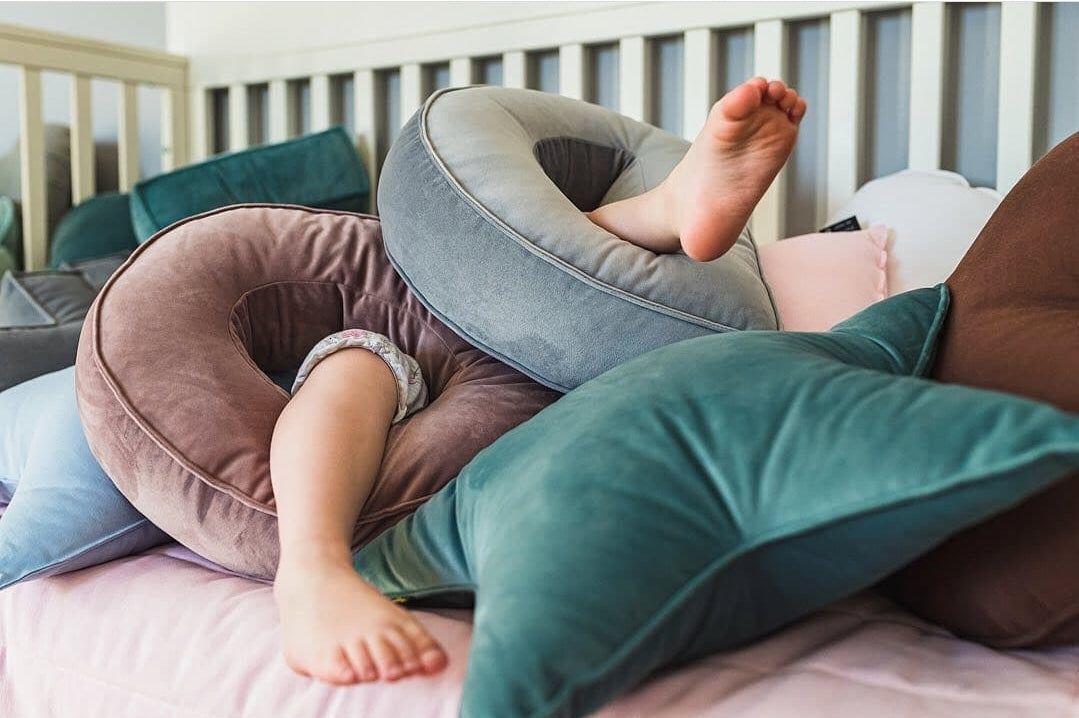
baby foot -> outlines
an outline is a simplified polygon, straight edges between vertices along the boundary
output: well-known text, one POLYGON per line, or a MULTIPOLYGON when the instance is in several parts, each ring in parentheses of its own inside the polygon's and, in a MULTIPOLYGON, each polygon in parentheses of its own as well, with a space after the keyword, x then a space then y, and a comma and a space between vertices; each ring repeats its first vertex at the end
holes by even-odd
POLYGON ((381 680, 394 681, 410 676, 435 674, 446 667, 448 660, 443 650, 408 611, 391 602, 361 578, 350 565, 320 565, 307 563, 300 567, 280 566, 274 585, 274 593, 281 620, 284 656, 287 663, 296 673, 334 684, 349 684, 381 680))
POLYGON ((807 110, 806 101, 780 81, 768 81, 758 76, 730 91, 713 106, 704 126, 687 153, 661 186, 672 214, 671 221, 685 255, 700 261, 715 260, 733 246, 755 207, 791 153, 797 137, 798 127, 807 110))

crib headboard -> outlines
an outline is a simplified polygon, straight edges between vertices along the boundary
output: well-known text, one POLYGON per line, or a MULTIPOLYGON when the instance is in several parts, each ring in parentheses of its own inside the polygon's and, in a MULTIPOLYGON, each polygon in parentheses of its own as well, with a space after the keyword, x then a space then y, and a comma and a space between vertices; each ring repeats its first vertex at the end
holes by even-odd
POLYGON ((46 72, 67 75, 69 84, 70 152, 72 202, 77 203, 95 194, 93 127, 91 117, 91 82, 101 79, 118 82, 118 171, 120 190, 128 190, 139 178, 139 133, 137 89, 144 85, 160 88, 162 95, 161 167, 164 171, 187 163, 188 89, 186 59, 178 56, 15 26, 0 23, 0 63, 17 67, 22 220, 25 268, 37 269, 47 265, 46 209, 46 150, 44 138, 45 119, 42 100, 42 75, 46 72))
MULTIPOLYGON (((673 2, 548 3, 545 13, 500 17, 496 8, 484 24, 459 24, 433 31, 400 31, 366 40, 279 51, 270 36, 263 50, 231 50, 226 42, 186 57, 187 109, 179 93, 170 93, 169 167, 187 157, 193 160, 342 124, 351 129, 373 175, 399 129, 429 93, 443 86, 482 83, 539 89, 595 102, 692 138, 712 104, 727 88, 754 74, 785 78, 811 105, 794 155, 753 216, 754 236, 763 243, 817 228, 862 182, 905 168, 955 170, 973 183, 1006 191, 1040 155, 1079 127, 1079 54, 1071 40, 1079 31, 1079 3, 1008 3, 864 2, 673 2), (189 120, 187 136, 177 118, 187 111, 189 120)), ((288 12, 302 12, 303 3, 230 3, 229 18, 258 24, 258 13, 277 12, 278 25, 287 25, 288 12)), ((357 5, 373 12, 394 12, 391 3, 320 3, 319 22, 352 22, 357 5)), ((153 57, 162 61, 182 76, 185 58, 153 57)), ((124 79, 173 85, 163 77, 124 79)), ((178 3, 178 11, 192 13, 199 4, 178 3)), ((5 42, 0 62, 11 62, 5 42)))

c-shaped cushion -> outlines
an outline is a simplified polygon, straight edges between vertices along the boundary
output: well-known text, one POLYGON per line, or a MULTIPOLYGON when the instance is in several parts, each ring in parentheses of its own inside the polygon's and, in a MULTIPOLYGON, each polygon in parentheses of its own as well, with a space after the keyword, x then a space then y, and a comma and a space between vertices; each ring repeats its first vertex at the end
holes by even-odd
POLYGON ((480 449, 551 402, 558 395, 463 341, 418 303, 385 259, 378 220, 370 217, 292 207, 251 205, 220 210, 180 222, 142 245, 104 287, 85 321, 77 362, 77 394, 89 444, 105 470, 128 500, 154 523, 193 550, 233 570, 269 579, 274 575, 278 557, 275 505, 269 475, 269 448, 274 425, 289 397, 266 374, 294 371, 317 340, 345 328, 364 328, 384 334, 419 362, 431 396, 429 407, 392 427, 379 477, 354 531, 356 548, 404 516, 454 476, 480 449))
POLYGON ((777 317, 762 276, 754 243, 746 230, 728 253, 713 262, 697 263, 680 254, 659 255, 626 242, 591 223, 581 211, 639 194, 659 184, 687 151, 688 141, 592 104, 537 91, 489 87, 472 87, 436 92, 402 130, 388 154, 380 177, 378 203, 390 260, 427 307, 466 339, 550 387, 566 391, 645 351, 683 339, 736 329, 777 329, 777 317))

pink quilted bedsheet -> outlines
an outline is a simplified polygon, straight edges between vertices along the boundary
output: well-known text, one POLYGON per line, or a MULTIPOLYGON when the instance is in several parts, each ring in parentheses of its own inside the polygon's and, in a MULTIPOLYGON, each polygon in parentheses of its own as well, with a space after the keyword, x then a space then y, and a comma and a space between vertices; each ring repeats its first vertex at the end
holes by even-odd
MULTIPOLYGON (((421 619, 449 650, 452 665, 441 677, 335 689, 292 674, 279 656, 276 617, 270 586, 210 569, 184 549, 172 546, 81 572, 20 585, 0 593, 0 716, 7 718, 337 718, 448 718, 455 716, 471 631, 467 611, 422 611, 421 619)), ((855 717, 890 718, 1052 718, 1079 715, 1079 647, 1052 651, 1002 653, 958 640, 902 612, 877 596, 863 595, 839 603, 749 648, 711 657, 657 677, 597 714, 603 718, 728 718, 855 717)))

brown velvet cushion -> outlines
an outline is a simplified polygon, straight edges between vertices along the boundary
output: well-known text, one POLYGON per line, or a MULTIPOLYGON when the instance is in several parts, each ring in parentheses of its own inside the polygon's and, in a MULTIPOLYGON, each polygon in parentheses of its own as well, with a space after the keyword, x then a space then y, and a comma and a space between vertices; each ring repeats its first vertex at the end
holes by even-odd
MULTIPOLYGON (((1079 412, 1079 137, 1078 133, 1065 140, 1031 168, 1000 205, 948 281, 953 299, 933 374, 938 380, 999 390, 1043 400, 1069 412, 1079 412)), ((1044 645, 1079 642, 1079 473, 1009 511, 956 536, 891 578, 884 588, 919 613, 963 635, 1001 646, 1044 645)))
POLYGON ((385 334, 419 362, 429 389, 430 406, 392 428, 380 475, 354 531, 356 548, 400 519, 447 482, 482 448, 559 396, 465 342, 421 306, 392 269, 384 253, 378 219, 358 215, 276 206, 239 206, 202 215, 173 226, 141 246, 105 286, 85 321, 77 363, 77 396, 91 449, 125 496, 153 522, 191 549, 233 570, 265 578, 273 577, 278 557, 275 508, 269 476, 269 445, 275 421, 290 397, 264 373, 294 370, 317 340, 342 328, 361 327, 385 334))

